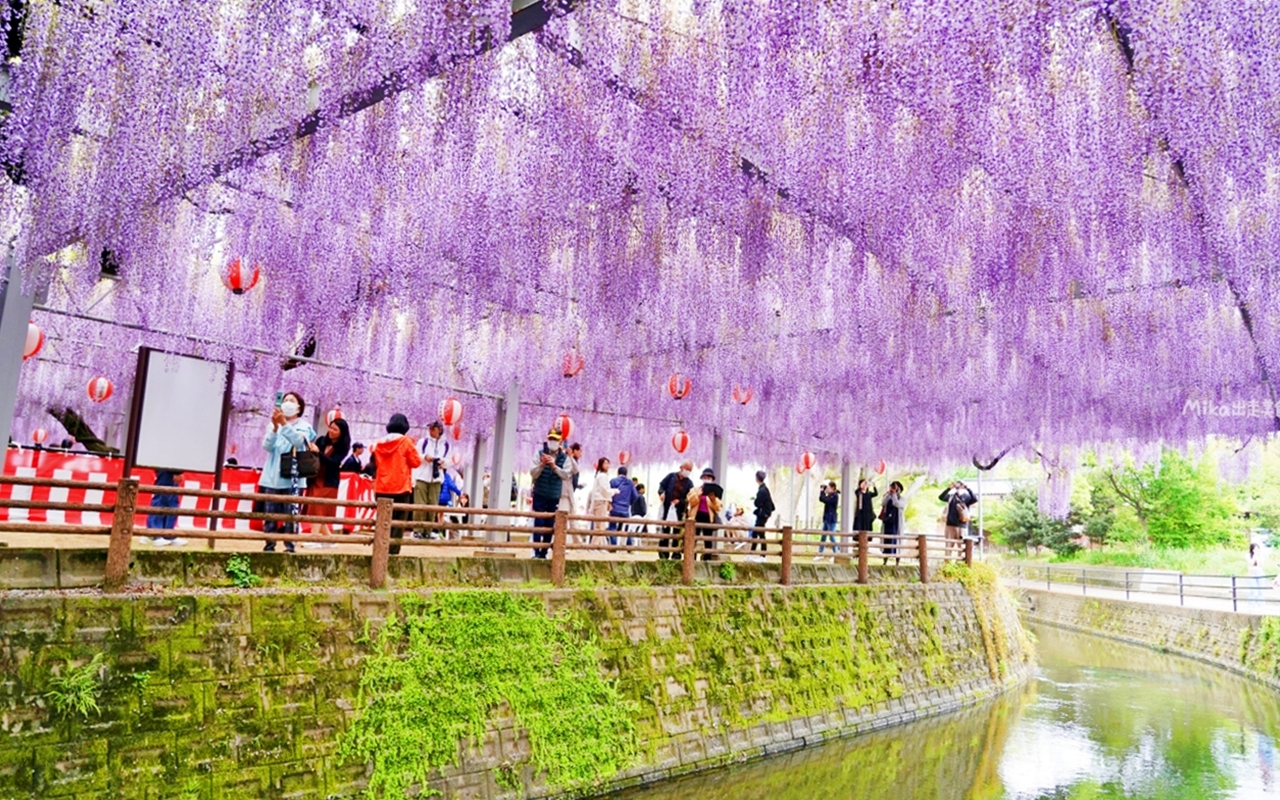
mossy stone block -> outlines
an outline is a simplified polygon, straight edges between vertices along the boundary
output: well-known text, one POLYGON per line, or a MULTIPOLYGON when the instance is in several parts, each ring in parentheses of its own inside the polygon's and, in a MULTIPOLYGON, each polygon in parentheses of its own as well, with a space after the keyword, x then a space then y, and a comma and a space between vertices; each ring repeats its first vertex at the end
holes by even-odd
POLYGON ((35 790, 38 797, 84 797, 107 791, 109 778, 108 757, 109 747, 106 739, 89 740, 40 746, 35 748, 35 790))
POLYGON ((53 549, 16 549, 2 548, 0 552, 0 587, 6 588, 49 589, 58 589, 58 568, 57 551, 53 549))
POLYGON ((269 767, 261 766, 235 769, 226 771, 214 771, 212 775, 212 800, 253 800, 269 798, 275 794, 271 787, 271 776, 269 767))

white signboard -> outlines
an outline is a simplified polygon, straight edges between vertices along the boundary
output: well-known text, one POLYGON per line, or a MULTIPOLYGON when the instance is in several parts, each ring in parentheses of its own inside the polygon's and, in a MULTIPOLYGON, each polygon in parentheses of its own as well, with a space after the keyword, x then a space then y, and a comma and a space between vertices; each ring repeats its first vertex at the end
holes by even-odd
POLYGON ((152 350, 145 378, 137 437, 136 459, 136 466, 186 471, 214 473, 218 465, 219 449, 228 364, 152 350))

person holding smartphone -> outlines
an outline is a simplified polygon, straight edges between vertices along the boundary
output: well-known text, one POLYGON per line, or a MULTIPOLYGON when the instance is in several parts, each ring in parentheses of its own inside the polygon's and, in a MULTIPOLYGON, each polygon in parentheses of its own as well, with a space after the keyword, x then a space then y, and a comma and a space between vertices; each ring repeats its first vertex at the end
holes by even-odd
MULTIPOLYGON (((306 406, 302 397, 296 392, 277 393, 277 403, 270 416, 270 424, 262 440, 262 446, 267 455, 257 489, 260 494, 279 495, 283 498, 300 495, 306 487, 306 479, 292 474, 286 476, 281 474, 281 459, 285 453, 306 451, 316 435, 310 424, 301 418, 306 406)), ((265 513, 288 514, 297 513, 293 502, 289 500, 275 501, 255 501, 254 510, 265 513)), ((296 533, 296 523, 271 520, 263 523, 264 533, 296 533)), ((276 541, 269 538, 263 550, 272 553, 275 549, 276 541)), ((294 543, 290 541, 285 543, 287 552, 295 552, 294 543)))

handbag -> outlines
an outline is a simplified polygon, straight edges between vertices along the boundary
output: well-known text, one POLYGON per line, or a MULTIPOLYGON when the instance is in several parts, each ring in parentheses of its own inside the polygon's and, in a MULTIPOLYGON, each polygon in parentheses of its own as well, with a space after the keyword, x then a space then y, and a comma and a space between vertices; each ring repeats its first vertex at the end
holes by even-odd
POLYGON ((969 506, 962 502, 958 504, 958 517, 962 524, 966 524, 970 522, 971 514, 969 506))
POLYGON ((319 476, 320 463, 318 454, 307 450, 300 451, 296 449, 282 455, 280 461, 280 478, 285 479, 291 479, 294 475, 293 469, 296 461, 297 478, 313 478, 319 476))
POLYGON ((882 521, 886 519, 887 513, 887 507, 882 507, 878 515, 878 519, 882 521))

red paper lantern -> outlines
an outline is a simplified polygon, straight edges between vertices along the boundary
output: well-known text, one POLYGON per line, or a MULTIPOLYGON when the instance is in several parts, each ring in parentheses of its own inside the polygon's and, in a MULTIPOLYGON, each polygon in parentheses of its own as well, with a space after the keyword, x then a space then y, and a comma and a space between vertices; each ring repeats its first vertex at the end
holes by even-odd
POLYGON ((802 475, 806 472, 806 468, 803 459, 801 459, 796 462, 795 469, 798 475, 802 475))
POLYGON ((112 395, 114 387, 112 382, 107 378, 103 376, 96 376, 89 381, 87 388, 87 392, 89 399, 96 403, 104 402, 112 395))
POLYGON ((882 475, 885 473, 887 466, 885 461, 881 460, 877 466, 875 470, 876 473, 882 475))
POLYGON ((800 461, 803 466, 805 471, 813 469, 816 465, 817 461, 815 454, 806 450, 802 455, 800 461))
POLYGON ((238 445, 234 442, 233 442, 228 445, 228 454, 233 456, 237 454, 238 449, 238 445))
POLYGON ((23 353, 23 359, 24 361, 33 357, 39 353, 43 346, 45 339, 42 329, 33 322, 29 322, 23 353))
POLYGON ((562 360, 562 373, 565 378, 572 378, 579 374, 585 366, 585 360, 582 355, 575 350, 571 350, 565 354, 562 360))
POLYGON ((668 382, 668 390, 673 399, 680 400, 689 395, 692 387, 691 380, 687 377, 677 373, 671 375, 668 382))
POLYGON ((671 439, 671 444, 677 453, 683 454, 689 446, 690 440, 688 434, 683 429, 676 432, 671 439))
POLYGON ((451 426, 450 431, 451 437, 456 441, 460 441, 463 436, 464 429, 460 422, 451 426))
POLYGON ((735 386, 732 395, 734 401, 745 406, 750 403, 754 396, 754 392, 752 388, 748 387, 735 386))
POLYGON ((559 432, 563 440, 568 440, 573 430, 573 420, 566 414, 561 414, 554 419, 552 429, 559 432))
POLYGON ((342 413, 341 406, 338 406, 326 413, 325 420, 327 425, 332 424, 335 420, 344 418, 342 413))
POLYGON ((461 421, 463 414, 463 405, 459 400, 453 397, 449 397, 442 401, 439 410, 439 417, 444 426, 451 426, 461 421))
POLYGON ((48 431, 42 427, 37 427, 32 434, 32 439, 35 444, 42 444, 48 439, 48 431))
POLYGON ((259 265, 255 264, 250 267, 244 266, 240 258, 235 258, 227 267, 223 279, 224 284, 236 295, 242 295, 255 287, 260 277, 259 265))
POLYGON ((631 459, 631 454, 628 450, 623 450, 618 453, 617 461, 619 465, 626 465, 630 463, 631 459))

